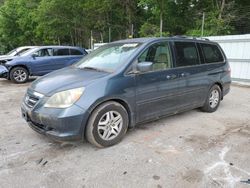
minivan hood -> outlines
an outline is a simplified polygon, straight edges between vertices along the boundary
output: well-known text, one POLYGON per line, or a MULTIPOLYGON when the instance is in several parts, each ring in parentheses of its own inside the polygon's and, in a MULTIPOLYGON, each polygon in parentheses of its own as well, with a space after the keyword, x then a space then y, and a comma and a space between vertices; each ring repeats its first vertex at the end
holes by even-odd
POLYGON ((50 96, 57 92, 69 89, 81 87, 84 87, 92 82, 97 79, 106 76, 110 74, 111 73, 104 72, 100 72, 92 70, 85 70, 72 67, 66 67, 68 68, 61 69, 57 71, 52 72, 40 78, 33 82, 30 88, 35 91, 39 93, 43 94, 47 96, 50 96))

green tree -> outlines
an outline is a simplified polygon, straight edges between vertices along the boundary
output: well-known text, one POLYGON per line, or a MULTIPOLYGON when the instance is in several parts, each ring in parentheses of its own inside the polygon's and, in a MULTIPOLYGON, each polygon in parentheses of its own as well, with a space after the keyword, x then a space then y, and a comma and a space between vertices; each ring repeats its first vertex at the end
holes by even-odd
POLYGON ((17 46, 25 45, 29 45, 36 44, 36 42, 34 34, 34 30, 36 26, 36 24, 33 18, 33 11, 36 10, 37 4, 38 6, 39 1, 35 0, 8 0, 4 2, 4 5, 0 7, 0 37, 1 35, 0 41, 1 47, 7 50, 8 50, 17 46))
POLYGON ((209 1, 201 2, 197 1, 194 5, 194 9, 196 17, 195 22, 195 27, 191 28, 190 29, 190 30, 186 33, 190 35, 201 36, 202 14, 205 13, 204 36, 217 35, 223 35, 230 34, 234 33, 234 26, 230 23, 234 20, 236 16, 235 1, 231 0, 225 1, 227 0, 215 0, 213 1, 209 1))
MULTIPOLYGON (((139 2, 139 6, 146 10, 148 12, 152 13, 152 15, 154 18, 154 23, 157 19, 159 22, 159 31, 154 34, 157 35, 156 33, 160 33, 160 36, 162 36, 163 28, 163 22, 164 22, 163 18, 165 14, 169 1, 163 0, 140 0, 139 2)), ((143 26, 145 27, 144 28, 148 25, 147 24, 143 26)))
POLYGON ((126 0, 122 1, 118 0, 74 0, 70 1, 64 0, 0 0, 0 51, 6 51, 12 48, 24 45, 32 45, 57 44, 74 45, 88 47, 90 43, 91 33, 95 42, 108 42, 111 35, 111 41, 127 38, 132 35, 135 37, 158 36, 181 35, 188 35, 201 36, 202 15, 205 13, 205 19, 204 36, 244 33, 250 33, 250 1, 246 0, 172 0, 126 0))
POLYGON ((148 16, 147 23, 151 24, 155 26, 159 25, 159 32, 155 32, 155 36, 162 31, 166 33, 170 33, 172 35, 180 35, 185 34, 188 29, 194 25, 193 22, 193 7, 192 0, 175 0, 177 1, 169 0, 141 0, 139 5, 148 12, 149 18, 148 16))
POLYGON ((73 1, 70 3, 64 0, 42 0, 39 5, 34 18, 38 24, 35 30, 38 38, 42 38, 44 44, 61 44, 82 45, 82 37, 83 33, 82 32, 84 25, 79 23, 82 22, 82 18, 84 17, 81 5, 78 1, 73 1))

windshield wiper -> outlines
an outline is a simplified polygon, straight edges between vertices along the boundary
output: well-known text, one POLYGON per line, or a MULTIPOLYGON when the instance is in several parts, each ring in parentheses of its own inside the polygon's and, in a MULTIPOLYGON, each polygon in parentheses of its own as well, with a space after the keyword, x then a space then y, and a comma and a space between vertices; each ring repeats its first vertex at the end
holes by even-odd
POLYGON ((80 67, 80 69, 85 69, 92 70, 100 72, 107 72, 107 71, 93 67, 80 67))

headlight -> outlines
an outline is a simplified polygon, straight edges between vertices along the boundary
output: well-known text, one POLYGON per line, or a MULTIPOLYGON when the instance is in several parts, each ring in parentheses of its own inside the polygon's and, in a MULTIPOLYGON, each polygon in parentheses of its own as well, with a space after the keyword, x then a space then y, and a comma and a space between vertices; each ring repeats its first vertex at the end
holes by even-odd
POLYGON ((75 103, 81 96, 83 93, 85 88, 77 88, 75 89, 68 90, 60 92, 59 92, 50 97, 46 103, 45 103, 44 107, 51 108, 65 108, 69 107, 75 103))

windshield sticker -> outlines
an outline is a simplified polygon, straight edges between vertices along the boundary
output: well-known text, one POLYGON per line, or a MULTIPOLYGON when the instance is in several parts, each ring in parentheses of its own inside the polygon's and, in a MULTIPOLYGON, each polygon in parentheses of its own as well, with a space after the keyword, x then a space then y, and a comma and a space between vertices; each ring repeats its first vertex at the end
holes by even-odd
POLYGON ((139 44, 137 43, 126 43, 128 44, 124 44, 122 47, 128 48, 135 47, 139 44))

